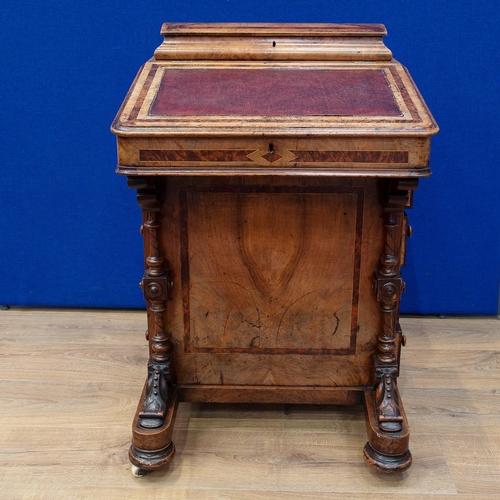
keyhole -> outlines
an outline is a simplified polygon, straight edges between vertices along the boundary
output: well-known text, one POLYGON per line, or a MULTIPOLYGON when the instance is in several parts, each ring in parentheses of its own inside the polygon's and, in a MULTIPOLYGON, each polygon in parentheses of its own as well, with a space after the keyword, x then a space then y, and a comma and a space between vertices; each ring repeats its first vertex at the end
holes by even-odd
POLYGON ((269 153, 274 153, 274 147, 273 143, 270 143, 269 146, 269 153))
POLYGON ((273 47, 276 47, 276 41, 273 41, 272 44, 273 47))

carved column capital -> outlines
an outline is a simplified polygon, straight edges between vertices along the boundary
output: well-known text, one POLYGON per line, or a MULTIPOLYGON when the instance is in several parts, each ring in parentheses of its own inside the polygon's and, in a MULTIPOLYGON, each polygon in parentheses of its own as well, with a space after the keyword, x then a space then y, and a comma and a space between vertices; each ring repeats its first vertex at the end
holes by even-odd
POLYGON ((127 177, 128 187, 136 190, 137 194, 136 193, 137 200, 143 212, 159 212, 161 209, 161 204, 159 194, 156 188, 155 180, 149 177, 144 177, 130 176, 127 177))

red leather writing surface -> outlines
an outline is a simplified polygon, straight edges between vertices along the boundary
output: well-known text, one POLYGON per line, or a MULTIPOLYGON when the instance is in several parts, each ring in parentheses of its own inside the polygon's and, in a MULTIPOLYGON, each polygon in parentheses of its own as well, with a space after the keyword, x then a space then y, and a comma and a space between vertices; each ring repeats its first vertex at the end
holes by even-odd
POLYGON ((167 69, 164 73, 159 89, 150 109, 149 115, 259 115, 270 116, 289 115, 401 116, 401 111, 397 105, 385 76, 381 70, 301 69, 167 69))

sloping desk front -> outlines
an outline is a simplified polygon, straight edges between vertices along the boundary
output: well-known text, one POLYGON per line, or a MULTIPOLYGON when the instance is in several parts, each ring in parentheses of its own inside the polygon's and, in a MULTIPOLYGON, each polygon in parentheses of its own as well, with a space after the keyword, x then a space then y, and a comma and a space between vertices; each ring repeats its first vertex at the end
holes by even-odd
POLYGON ((364 452, 367 463, 383 471, 400 471, 410 467, 409 430, 397 384, 400 350, 405 341, 398 323, 399 305, 404 286, 400 273, 409 229, 405 213, 419 178, 429 176, 430 138, 438 129, 405 68, 395 60, 382 42, 386 29, 380 25, 338 25, 164 24, 164 42, 141 69, 112 127, 118 141, 119 173, 127 176, 143 211, 145 270, 142 286, 147 303, 150 358, 146 383, 133 425, 133 441, 129 456, 137 472, 156 468, 171 461, 175 450, 171 440, 177 401, 336 404, 365 403, 368 438, 364 452))

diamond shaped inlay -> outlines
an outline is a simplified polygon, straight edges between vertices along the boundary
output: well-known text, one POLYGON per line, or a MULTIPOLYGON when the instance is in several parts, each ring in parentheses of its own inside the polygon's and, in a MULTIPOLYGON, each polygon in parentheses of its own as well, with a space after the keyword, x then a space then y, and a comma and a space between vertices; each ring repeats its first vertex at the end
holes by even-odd
POLYGON ((272 163, 279 160, 283 158, 283 156, 279 154, 278 155, 275 151, 271 151, 266 154, 260 156, 263 158, 271 163, 272 163))
POLYGON ((270 151, 261 149, 246 155, 246 157, 260 165, 267 166, 275 163, 281 166, 295 159, 296 155, 288 150, 284 149, 277 153, 274 149, 270 151))

